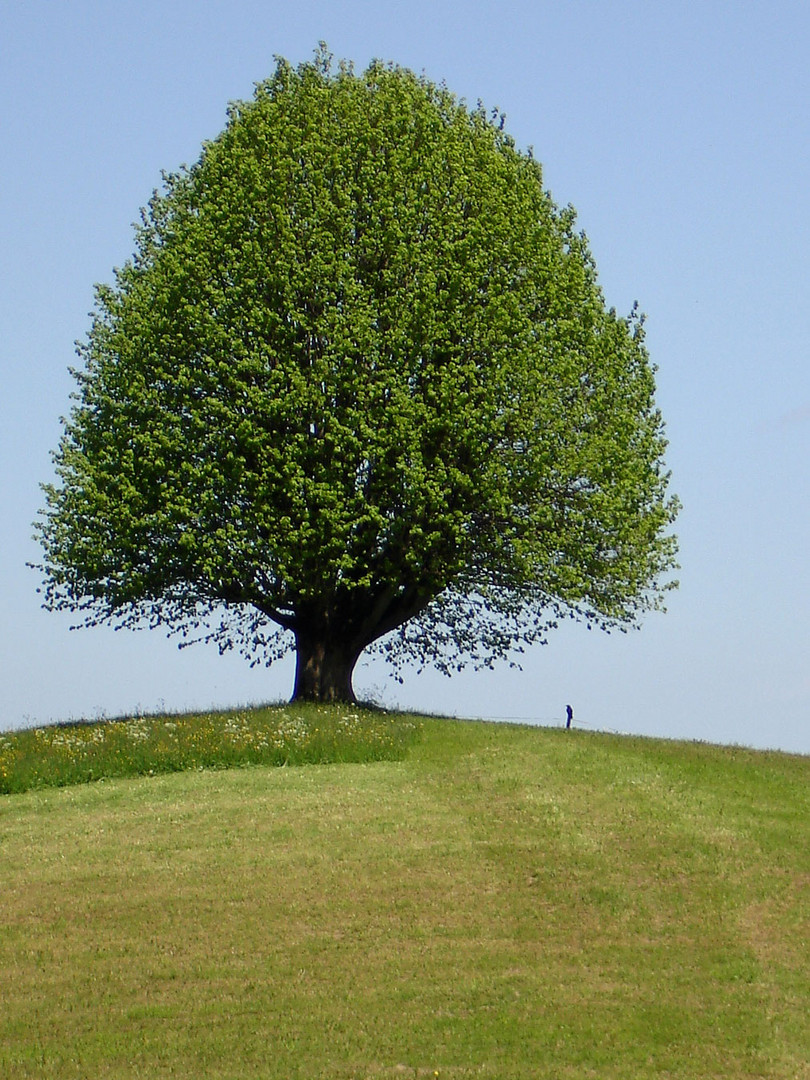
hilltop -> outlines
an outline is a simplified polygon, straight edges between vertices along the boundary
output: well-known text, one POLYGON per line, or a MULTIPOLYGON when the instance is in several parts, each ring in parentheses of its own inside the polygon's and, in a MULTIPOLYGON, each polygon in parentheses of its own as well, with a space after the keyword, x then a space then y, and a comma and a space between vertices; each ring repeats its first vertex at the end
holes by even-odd
POLYGON ((732 748, 473 722, 423 719, 418 738, 400 760, 179 772, 0 796, 0 1074, 5 1078, 302 1078, 498 1078, 807 1078, 810 911, 810 758, 732 748))

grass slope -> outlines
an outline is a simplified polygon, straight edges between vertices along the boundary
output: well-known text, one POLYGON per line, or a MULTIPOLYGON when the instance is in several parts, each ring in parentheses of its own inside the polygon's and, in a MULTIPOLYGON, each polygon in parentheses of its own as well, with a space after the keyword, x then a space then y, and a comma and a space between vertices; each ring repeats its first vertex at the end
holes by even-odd
POLYGON ((419 741, 403 761, 185 772, 0 797, 0 1077, 335 1080, 424 1077, 457 1078, 808 1078, 810 978, 807 949, 810 932, 810 759, 742 750, 477 723, 426 720, 419 741))
POLYGON ((404 757, 411 742, 418 736, 418 724, 409 716, 351 706, 289 705, 193 714, 149 715, 91 722, 76 722, 32 728, 0 735, 0 795, 24 792, 33 788, 60 787, 96 780, 210 768, 229 768, 247 765, 292 765, 397 760, 404 757))

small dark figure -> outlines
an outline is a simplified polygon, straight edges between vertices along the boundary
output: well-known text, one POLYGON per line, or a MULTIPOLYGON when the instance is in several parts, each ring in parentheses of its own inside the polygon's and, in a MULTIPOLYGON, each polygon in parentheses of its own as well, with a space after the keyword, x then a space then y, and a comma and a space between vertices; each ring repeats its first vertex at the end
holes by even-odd
POLYGON ((573 710, 571 705, 567 705, 566 708, 567 719, 566 720, 566 729, 570 729, 572 723, 573 717, 573 710))

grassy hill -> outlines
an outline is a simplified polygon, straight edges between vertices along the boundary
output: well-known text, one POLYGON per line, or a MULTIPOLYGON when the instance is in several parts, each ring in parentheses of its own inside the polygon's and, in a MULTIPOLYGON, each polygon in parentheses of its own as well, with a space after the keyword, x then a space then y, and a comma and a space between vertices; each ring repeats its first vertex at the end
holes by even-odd
POLYGON ((466 722, 424 720, 420 738, 400 761, 178 772, 0 796, 0 1078, 173 1078, 349 1080, 392 1078, 722 1078, 810 1078, 810 758, 672 742, 466 722))

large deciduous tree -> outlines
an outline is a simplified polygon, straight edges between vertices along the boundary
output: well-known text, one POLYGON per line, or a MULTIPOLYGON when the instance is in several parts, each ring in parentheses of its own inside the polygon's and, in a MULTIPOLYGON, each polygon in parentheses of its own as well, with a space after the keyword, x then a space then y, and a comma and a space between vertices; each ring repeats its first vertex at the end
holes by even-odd
POLYGON ((81 345, 76 400, 55 458, 57 483, 45 486, 47 504, 37 528, 44 546, 45 606, 82 611, 85 624, 159 625, 270 661, 293 643, 298 655, 294 697, 319 700, 352 699, 352 669, 363 650, 376 642, 395 660, 431 661, 446 671, 465 662, 489 664, 542 638, 557 618, 568 613, 605 628, 634 624, 643 610, 660 607, 675 554, 662 425, 640 318, 607 310, 588 248, 570 208, 558 209, 543 188, 540 165, 504 132, 502 116, 467 107, 446 90, 401 68, 374 63, 361 75, 320 51, 313 62, 294 68, 282 60, 251 102, 231 105, 225 129, 190 167, 168 175, 141 216, 134 257, 99 289, 91 329, 81 345))

